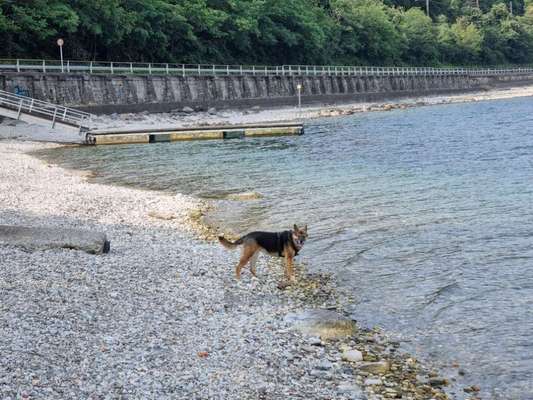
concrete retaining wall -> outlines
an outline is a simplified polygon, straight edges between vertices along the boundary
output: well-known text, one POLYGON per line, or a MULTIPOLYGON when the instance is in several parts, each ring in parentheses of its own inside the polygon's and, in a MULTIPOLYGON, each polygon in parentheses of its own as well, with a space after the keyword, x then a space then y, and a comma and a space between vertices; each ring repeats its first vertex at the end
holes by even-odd
POLYGON ((218 108, 235 107, 296 105, 296 87, 299 82, 303 86, 302 103, 331 103, 351 101, 377 101, 399 97, 460 92, 501 85, 518 84, 523 81, 533 82, 533 75, 495 76, 474 77, 466 75, 442 76, 369 76, 365 77, 341 76, 185 76, 150 75, 146 76, 119 75, 59 74, 25 73, 0 73, 0 89, 33 97, 50 102, 76 107, 97 113, 130 112, 142 111, 163 112, 188 106, 203 108, 214 106, 218 108))

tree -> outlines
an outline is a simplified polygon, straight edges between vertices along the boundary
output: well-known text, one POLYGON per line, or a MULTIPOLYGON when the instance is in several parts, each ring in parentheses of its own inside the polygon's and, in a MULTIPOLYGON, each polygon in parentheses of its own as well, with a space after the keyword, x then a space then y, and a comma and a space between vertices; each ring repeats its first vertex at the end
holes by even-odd
POLYGON ((416 8, 411 8, 402 15, 399 26, 401 32, 405 39, 406 45, 403 57, 409 64, 430 65, 435 63, 438 58, 438 53, 436 32, 431 20, 424 12, 416 8))
POLYGON ((383 3, 373 0, 331 0, 333 14, 337 21, 337 28, 339 32, 338 45, 340 58, 349 62, 361 62, 369 64, 391 64, 399 62, 403 46, 402 39, 394 25, 383 3))

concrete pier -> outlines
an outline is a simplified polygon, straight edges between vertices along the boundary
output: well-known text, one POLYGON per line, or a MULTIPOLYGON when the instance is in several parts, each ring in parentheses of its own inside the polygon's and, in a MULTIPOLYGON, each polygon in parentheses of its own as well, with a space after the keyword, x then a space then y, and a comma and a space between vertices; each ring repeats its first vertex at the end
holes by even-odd
POLYGON ((233 125, 218 125, 207 127, 198 127, 176 128, 124 130, 95 130, 88 133, 87 138, 87 144, 102 145, 146 143, 156 143, 178 141, 227 139, 236 139, 250 137, 281 136, 292 135, 302 135, 304 132, 303 124, 298 122, 290 123, 253 124, 233 125))

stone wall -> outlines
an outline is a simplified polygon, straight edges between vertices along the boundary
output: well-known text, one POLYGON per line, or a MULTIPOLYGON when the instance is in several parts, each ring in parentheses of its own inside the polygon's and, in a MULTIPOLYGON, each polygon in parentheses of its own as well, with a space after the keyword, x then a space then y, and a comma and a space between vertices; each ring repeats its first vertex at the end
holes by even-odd
POLYGON ((187 76, 149 75, 145 76, 125 75, 58 74, 27 73, 0 73, 0 89, 21 94, 56 103, 76 107, 98 113, 147 111, 162 112, 187 106, 203 108, 214 106, 219 108, 234 107, 295 105, 297 101, 297 84, 302 84, 302 103, 332 103, 352 101, 377 101, 400 97, 461 92, 506 84, 518 84, 523 81, 533 81, 533 75, 493 76, 476 77, 465 75, 433 76, 269 76, 262 75, 250 76, 187 76))

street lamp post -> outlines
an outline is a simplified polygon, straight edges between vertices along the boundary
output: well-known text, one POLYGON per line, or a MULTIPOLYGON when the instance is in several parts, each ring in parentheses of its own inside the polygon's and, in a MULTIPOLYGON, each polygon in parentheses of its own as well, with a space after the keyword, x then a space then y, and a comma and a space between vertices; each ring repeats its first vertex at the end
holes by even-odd
POLYGON ((64 40, 61 38, 60 37, 57 41, 57 45, 58 45, 60 50, 61 68, 61 72, 64 73, 64 69, 63 56, 62 48, 64 43, 64 40))

